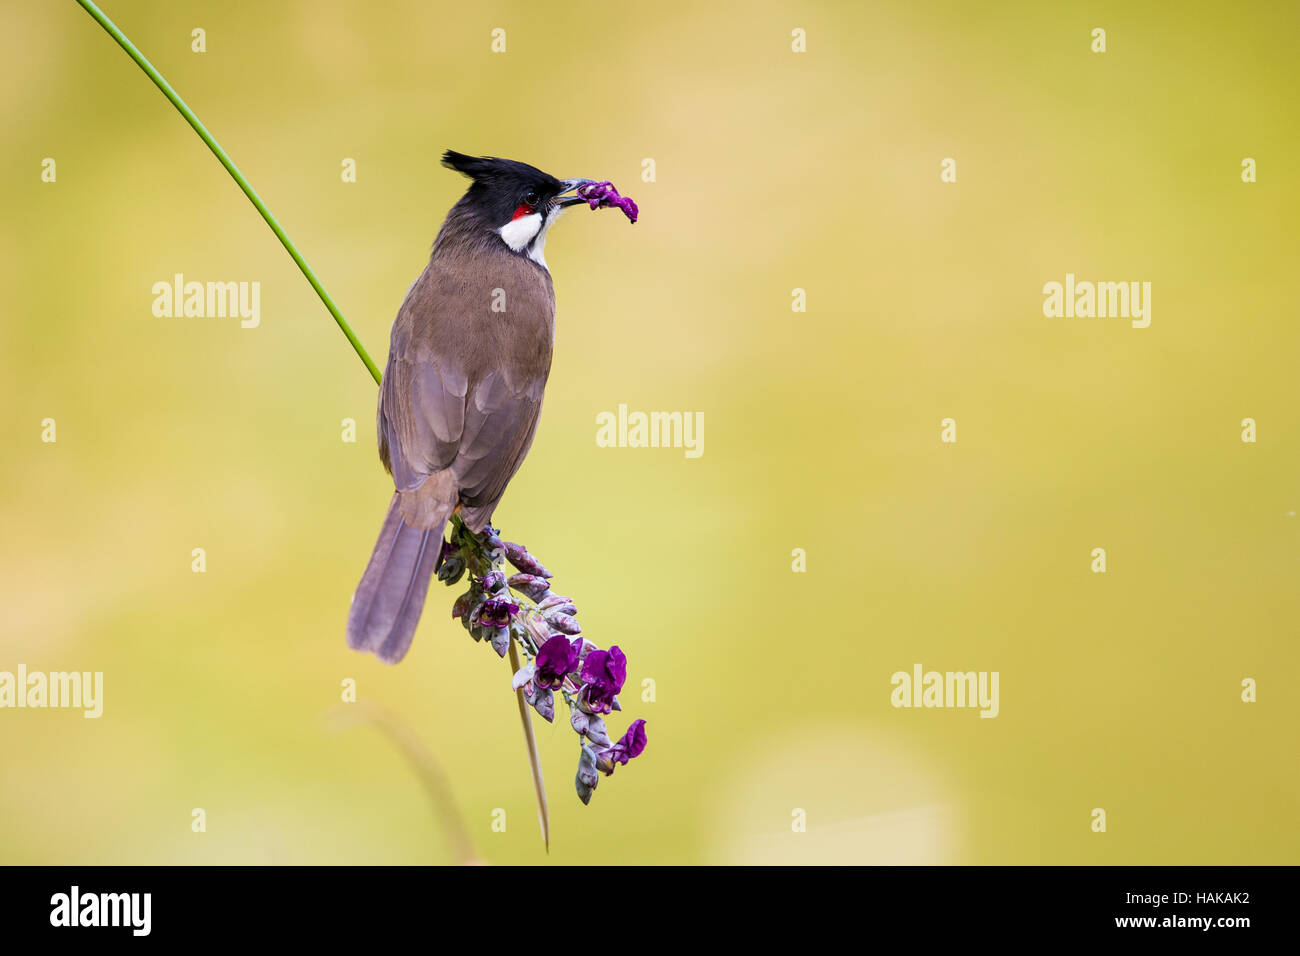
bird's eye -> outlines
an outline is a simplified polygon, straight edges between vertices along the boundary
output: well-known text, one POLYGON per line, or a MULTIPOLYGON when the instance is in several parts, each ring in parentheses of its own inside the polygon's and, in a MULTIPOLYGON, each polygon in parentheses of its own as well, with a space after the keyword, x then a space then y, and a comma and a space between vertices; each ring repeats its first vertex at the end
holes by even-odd
POLYGON ((536 208, 540 200, 538 194, 535 192, 529 192, 524 198, 523 203, 531 207, 536 208))

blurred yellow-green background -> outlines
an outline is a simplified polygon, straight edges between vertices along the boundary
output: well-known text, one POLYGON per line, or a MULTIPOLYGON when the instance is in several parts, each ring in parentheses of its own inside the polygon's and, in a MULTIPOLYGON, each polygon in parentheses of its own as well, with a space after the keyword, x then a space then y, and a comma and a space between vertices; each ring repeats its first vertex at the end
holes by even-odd
POLYGON ((1300 499, 1297 115, 1296 4, 746 3, 104 2, 105 9, 183 95, 263 196, 381 364, 391 321, 463 179, 437 166, 443 148, 523 159, 560 176, 608 178, 640 202, 642 221, 571 211, 546 248, 559 302, 556 356, 537 441, 496 516, 507 537, 527 543, 578 602, 587 636, 630 655, 624 718, 646 717, 650 748, 581 806, 571 790, 578 748, 564 717, 538 727, 552 809, 552 852, 543 853, 507 667, 447 617, 453 593, 435 583, 411 654, 394 668, 345 648, 343 622, 392 488, 374 453, 374 384, 288 256, 210 153, 135 65, 72 0, 4 0, 0 47, 1 178, 0 321, 0 669, 103 671, 105 713, 0 709, 0 863, 415 863, 453 860, 446 832, 408 763, 374 727, 334 727, 343 680, 420 737, 447 776, 475 853, 490 863, 1297 863, 1300 853, 1297 719, 1300 499), (892 708, 890 674, 924 668, 1000 672, 1000 714, 892 708), (1042 286, 1070 272, 1082 279, 1152 282, 1152 321, 1044 318, 1042 286), (618 407, 703 412, 705 452, 596 447, 595 415, 618 407), (151 286, 178 273, 197 281, 260 281, 261 322, 153 317, 151 286), (1258 161, 1258 183, 1241 182, 1242 158, 1258 161), (1241 701, 1242 679, 1258 681, 1258 702, 1241 701), (356 443, 340 440, 342 419, 359 422, 356 443), (1096 547, 1107 549, 1107 573, 1089 570, 1096 547), (959 441, 940 442, 940 421, 951 417, 959 441), (940 161, 952 157, 958 181, 940 182, 940 161))

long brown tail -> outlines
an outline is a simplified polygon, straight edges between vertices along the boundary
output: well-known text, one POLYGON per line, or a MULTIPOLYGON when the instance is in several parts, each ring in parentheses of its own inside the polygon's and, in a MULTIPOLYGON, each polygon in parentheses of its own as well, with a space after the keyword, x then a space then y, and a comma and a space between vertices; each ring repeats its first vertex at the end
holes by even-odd
POLYGON ((403 523, 398 495, 394 494, 378 539, 360 583, 353 597, 347 624, 348 646, 354 649, 373 652, 383 663, 398 663, 408 651, 424 605, 431 578, 438 564, 445 522, 424 531, 403 523))

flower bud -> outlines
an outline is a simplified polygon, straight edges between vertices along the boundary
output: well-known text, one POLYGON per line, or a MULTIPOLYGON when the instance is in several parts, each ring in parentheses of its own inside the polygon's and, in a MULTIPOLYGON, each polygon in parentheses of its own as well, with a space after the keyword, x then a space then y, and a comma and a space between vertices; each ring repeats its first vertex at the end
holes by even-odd
POLYGON ((521 573, 513 575, 507 580, 509 587, 536 602, 541 601, 549 592, 549 583, 543 578, 534 575, 521 573))
POLYGON ((594 745, 602 749, 612 748, 613 744, 607 735, 606 725, 602 717, 593 714, 587 717, 586 728, 583 734, 594 745))
POLYGON ((472 588, 459 596, 453 604, 452 617, 462 619, 467 626, 470 613, 474 610, 476 603, 482 600, 482 593, 472 588))
MULTIPOLYGON (((572 599, 568 597, 554 594, 549 594, 538 602, 538 610, 545 611, 566 606, 572 606, 572 599)), ((570 611, 565 611, 565 613, 577 614, 576 607, 570 611)))
POLYGON ((500 590, 506 586, 506 577, 502 572, 493 570, 487 573, 484 577, 482 583, 482 589, 487 593, 492 594, 500 590))
POLYGON ((591 797, 599 782, 596 756, 588 746, 584 744, 581 749, 580 759, 575 777, 575 788, 580 800, 586 805, 590 802, 591 797))
POLYGON ((531 662, 522 666, 514 675, 512 679, 512 689, 518 690, 526 684, 531 684, 536 668, 535 663, 531 662))
POLYGON ((466 569, 466 562, 459 551, 454 550, 445 554, 441 565, 437 573, 437 579, 452 587, 464 576, 466 569))
POLYGON ((515 618, 515 622, 522 622, 523 627, 525 628, 533 646, 539 650, 549 640, 559 634, 548 626, 544 620, 532 614, 524 614, 515 618))
POLYGON ((504 658, 508 651, 510 639, 508 627, 488 628, 485 633, 486 638, 500 657, 504 658))
POLYGON ((548 722, 553 722, 555 710, 554 707, 554 697, 553 692, 549 689, 538 691, 536 700, 532 702, 532 706, 541 717, 548 722))
POLYGON ((590 718, 588 713, 576 708, 571 711, 571 724, 574 730, 580 735, 585 736, 590 718))
POLYGON ((552 574, 521 545, 511 542, 504 542, 506 559, 517 569, 521 572, 544 578, 551 578, 552 574))
POLYGON ((561 632, 566 634, 575 635, 581 633, 581 628, 576 619, 566 614, 555 612, 545 614, 545 619, 552 627, 561 632))

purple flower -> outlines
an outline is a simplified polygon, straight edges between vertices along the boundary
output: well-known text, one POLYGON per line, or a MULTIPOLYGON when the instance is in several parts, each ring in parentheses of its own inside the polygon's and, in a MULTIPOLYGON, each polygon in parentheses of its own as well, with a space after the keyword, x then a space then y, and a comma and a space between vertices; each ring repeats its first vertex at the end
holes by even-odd
POLYGON ((593 713, 610 713, 613 708, 614 697, 621 690, 626 677, 626 657, 616 644, 607 651, 595 650, 588 653, 582 663, 581 677, 584 683, 583 697, 593 713))
POLYGON ((645 750, 648 742, 644 719, 638 719, 633 721, 623 736, 614 746, 614 750, 619 754, 612 758, 624 766, 629 760, 638 756, 645 750))
POLYGON ((478 622, 487 628, 504 628, 509 626, 511 617, 519 611, 518 605, 505 600, 487 599, 479 610, 478 622))
MULTIPOLYGON (((620 709, 618 697, 627 678, 627 658, 617 645, 604 650, 581 635, 577 606, 571 598, 551 591, 551 573, 521 544, 503 541, 494 527, 475 533, 458 523, 453 529, 451 542, 441 542, 439 577, 452 585, 469 573, 468 590, 456 597, 451 616, 461 621, 475 641, 487 643, 502 657, 508 656, 514 640, 530 655, 525 665, 513 667, 512 688, 519 696, 521 707, 532 709, 543 720, 554 723, 558 695, 568 705, 570 722, 580 741, 581 755, 575 781, 576 792, 584 804, 589 802, 601 778, 640 755, 646 747, 645 720, 634 720, 623 736, 613 743, 606 716, 620 709)), ((631 199, 620 196, 611 183, 584 182, 579 195, 593 208, 619 208, 635 223, 638 209, 631 199)))
POLYGON ((581 648, 581 640, 571 640, 567 637, 561 635, 552 637, 544 643, 539 650, 535 661, 536 669, 533 679, 539 688, 546 689, 558 688, 562 685, 565 677, 577 667, 581 648))
POLYGON ((624 735, 610 748, 597 754, 597 766, 607 775, 612 775, 615 765, 626 765, 628 761, 640 755, 647 745, 647 738, 644 718, 633 721, 624 735))
POLYGON ((621 196, 611 182, 604 181, 597 183, 589 183, 579 187, 576 191, 578 196, 589 204, 590 208, 594 210, 603 207, 619 208, 632 223, 636 223, 639 212, 637 205, 630 197, 621 196))

